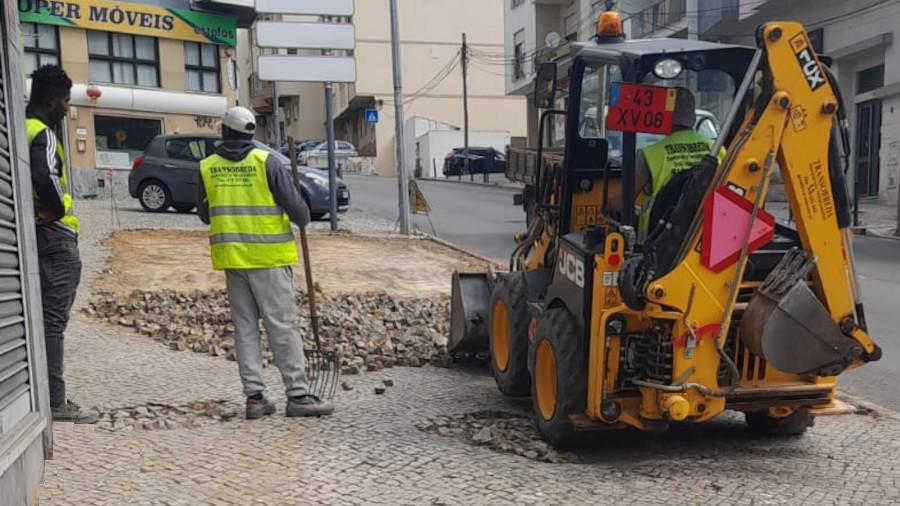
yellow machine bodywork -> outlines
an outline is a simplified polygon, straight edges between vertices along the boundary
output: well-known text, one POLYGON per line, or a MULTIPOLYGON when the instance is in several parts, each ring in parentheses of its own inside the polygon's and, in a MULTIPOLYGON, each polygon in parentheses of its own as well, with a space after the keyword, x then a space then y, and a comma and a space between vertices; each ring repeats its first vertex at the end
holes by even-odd
MULTIPOLYGON (((739 262, 717 274, 701 265, 700 243, 701 235, 698 230, 676 269, 651 283, 645 295, 649 305, 642 311, 635 311, 622 304, 616 289, 595 282, 591 314, 586 417, 591 420, 622 423, 644 429, 646 420, 707 421, 726 409, 726 396, 758 399, 745 407, 770 409, 775 417, 790 414, 796 406, 765 400, 774 391, 822 391, 830 401, 812 406, 821 415, 834 407, 835 378, 786 374, 760 360, 751 364, 749 349, 731 359, 745 363, 736 389, 727 393, 716 384, 721 358, 716 350, 728 334, 739 289, 756 289, 759 283, 740 283, 746 262, 739 262), (640 402, 625 402, 615 420, 606 420, 601 407, 618 372, 620 336, 609 336, 604 330, 612 315, 624 316, 631 331, 651 321, 670 321, 673 340, 673 377, 679 379, 684 387, 673 391, 642 386, 640 402), (686 353, 687 336, 694 334, 696 343, 691 353, 686 353)), ((776 91, 744 144, 729 149, 726 161, 719 169, 719 186, 733 186, 747 189, 746 200, 764 202, 776 158, 783 174, 788 199, 803 244, 817 260, 811 287, 825 301, 836 324, 854 312, 854 279, 848 267, 846 237, 833 225, 834 205, 825 166, 834 113, 838 110, 836 98, 827 83, 812 91, 795 58, 797 50, 810 45, 802 26, 796 23, 768 23, 763 34, 776 91), (802 115, 802 124, 791 120, 802 115)), ((618 272, 618 268, 609 266, 605 258, 621 253, 607 247, 605 254, 595 256, 595 281, 618 272)), ((864 330, 856 327, 851 334, 872 354, 875 345, 864 330)), ((609 235, 607 242, 622 241, 621 236, 609 235)), ((748 130, 752 118, 746 118, 741 130, 748 130)), ((848 369, 860 366, 864 361, 858 358, 848 369)))
POLYGON ((769 22, 758 33, 769 100, 758 102, 734 122, 739 125, 703 196, 705 203, 717 189, 732 189, 754 209, 745 233, 739 259, 718 271, 703 263, 704 205, 700 204, 671 268, 643 284, 641 308, 627 302, 619 282, 632 266, 631 230, 605 215, 604 194, 621 194, 621 181, 592 181, 566 201, 551 194, 543 217, 536 218, 526 236, 519 236, 508 278, 496 279, 487 316, 498 336, 491 336, 491 348, 503 354, 502 369, 494 372, 502 392, 525 393, 521 380, 527 377, 535 408, 535 420, 544 437, 554 444, 568 443, 579 430, 626 426, 657 431, 670 422, 710 420, 728 409, 743 411, 759 426, 778 428, 780 421, 795 422, 787 431, 800 434, 808 426, 800 417, 840 413, 843 407, 835 398, 836 375, 880 358, 880 350, 866 333, 852 260, 852 232, 837 225, 835 199, 829 172, 829 154, 839 101, 802 26, 794 22, 769 22), (785 253, 784 266, 794 260, 809 268, 809 276, 799 279, 788 296, 778 297, 778 267, 763 281, 745 281, 752 224, 763 211, 771 176, 780 170, 799 241, 799 251, 785 253), (819 319, 801 330, 842 339, 844 360, 808 370, 792 362, 802 338, 784 330, 805 314, 819 319), (633 377, 623 382, 637 348, 628 341, 643 333, 660 337, 650 345, 654 361, 664 360, 668 377, 633 377), (544 282, 528 273, 542 269, 585 285, 584 309, 574 309, 552 288, 535 296, 535 286, 544 282), (591 229, 602 228, 602 241, 584 264, 564 249, 554 216, 564 217, 568 232, 586 234, 591 229), (527 347, 528 374, 511 361, 527 347), (542 307, 537 313, 523 314, 526 299, 542 307), (572 315, 583 314, 583 340, 578 335, 578 319, 572 315), (518 377, 508 376, 518 367, 518 377))

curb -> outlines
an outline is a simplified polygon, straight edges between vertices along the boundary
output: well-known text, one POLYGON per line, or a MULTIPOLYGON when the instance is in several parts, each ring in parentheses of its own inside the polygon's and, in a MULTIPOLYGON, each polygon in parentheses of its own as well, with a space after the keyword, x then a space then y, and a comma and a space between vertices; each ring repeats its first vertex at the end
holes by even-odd
POLYGON ((447 179, 416 178, 417 181, 427 182, 450 183, 491 188, 495 188, 505 190, 511 192, 518 192, 524 189, 516 186, 511 186, 499 183, 486 183, 474 181, 457 180, 447 179))
POLYGON ((473 257, 495 266, 501 266, 504 264, 499 261, 474 252, 450 242, 433 235, 422 232, 418 233, 422 239, 429 240, 459 252, 473 257))
POLYGON ((850 404, 855 408, 861 407, 872 412, 876 413, 881 416, 900 422, 900 412, 884 407, 878 404, 867 401, 855 396, 839 391, 837 391, 835 397, 850 404))
POLYGON ((900 235, 896 235, 868 228, 864 226, 858 227, 852 227, 853 232, 858 235, 869 236, 878 238, 896 240, 900 240, 900 235))

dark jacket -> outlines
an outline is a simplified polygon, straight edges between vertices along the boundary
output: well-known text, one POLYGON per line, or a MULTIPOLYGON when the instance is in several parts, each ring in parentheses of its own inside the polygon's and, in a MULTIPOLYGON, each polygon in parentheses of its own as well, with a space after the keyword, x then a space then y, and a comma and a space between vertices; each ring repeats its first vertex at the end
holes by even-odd
MULTIPOLYGON (((288 169, 273 156, 269 156, 266 161, 266 172, 268 185, 277 205, 284 209, 291 221, 304 228, 310 221, 310 210, 302 196, 294 186, 292 177, 288 169)), ((247 157, 250 152, 255 147, 251 140, 233 140, 222 142, 217 149, 216 154, 233 161, 240 161, 247 157)), ((197 176, 201 179, 198 183, 197 209, 199 218, 206 224, 210 224, 209 213, 209 205, 202 176, 197 176)))
POLYGON ((58 139, 52 130, 48 128, 36 136, 29 147, 32 184, 35 195, 35 212, 49 214, 42 227, 58 232, 60 237, 74 237, 75 233, 58 221, 65 216, 63 196, 64 195, 60 180, 63 168, 63 164, 58 155, 57 150, 58 139))

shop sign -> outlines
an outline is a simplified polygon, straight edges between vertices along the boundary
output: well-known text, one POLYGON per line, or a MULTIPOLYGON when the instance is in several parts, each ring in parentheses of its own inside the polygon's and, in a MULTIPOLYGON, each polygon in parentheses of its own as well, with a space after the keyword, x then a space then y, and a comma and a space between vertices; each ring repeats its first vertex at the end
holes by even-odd
POLYGON ((236 45, 237 24, 235 18, 182 9, 167 8, 150 5, 94 0, 59 1, 55 0, 17 0, 20 21, 140 35, 234 46, 236 45))

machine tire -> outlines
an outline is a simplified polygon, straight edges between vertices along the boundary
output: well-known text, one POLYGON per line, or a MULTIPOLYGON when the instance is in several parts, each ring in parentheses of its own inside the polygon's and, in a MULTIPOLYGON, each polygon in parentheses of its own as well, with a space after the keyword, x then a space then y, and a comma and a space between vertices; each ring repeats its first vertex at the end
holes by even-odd
POLYGON ((159 213, 167 211, 171 204, 172 199, 170 191, 165 184, 158 180, 154 179, 150 179, 141 183, 138 190, 138 195, 139 203, 145 211, 159 213))
POLYGON ((814 426, 815 421, 813 416, 805 409, 798 409, 788 416, 783 418, 776 418, 769 416, 767 412, 749 412, 745 413, 746 421, 752 432, 760 435, 783 436, 798 436, 803 434, 810 428, 814 426))
POLYGON ((528 315, 524 275, 517 271, 501 278, 492 292, 489 319, 489 337, 491 357, 491 366, 496 383, 503 394, 512 397, 527 397, 531 391, 531 381, 528 369, 528 328, 530 319, 528 315))
POLYGON ((534 340, 531 345, 529 356, 532 372, 532 394, 535 422, 543 438, 555 448, 568 448, 578 442, 578 434, 568 415, 584 412, 586 408, 587 388, 587 367, 584 344, 574 317, 564 308, 553 308, 545 311, 540 318, 534 340))

